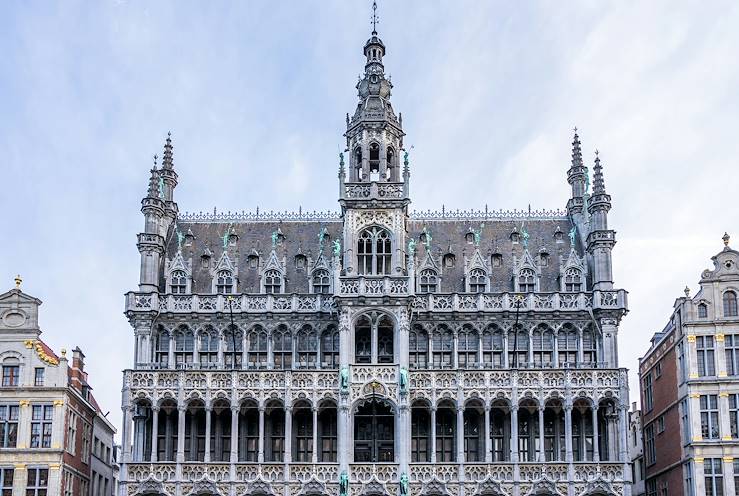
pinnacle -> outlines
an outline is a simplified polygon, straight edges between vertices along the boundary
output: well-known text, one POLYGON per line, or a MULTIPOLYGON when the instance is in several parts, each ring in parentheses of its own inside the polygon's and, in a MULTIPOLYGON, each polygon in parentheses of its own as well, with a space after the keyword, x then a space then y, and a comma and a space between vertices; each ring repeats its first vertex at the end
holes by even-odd
POLYGON ((574 135, 572 145, 572 167, 583 166, 582 154, 581 149, 581 143, 578 136, 577 132, 577 128, 575 126, 574 131, 574 135))
POLYGON ((172 131, 168 132, 164 147, 164 150, 162 162, 162 168, 165 169, 170 169, 170 170, 174 168, 173 157, 173 149, 171 137, 171 132, 172 131))
POLYGON ((606 194, 605 188, 604 179, 602 171, 602 167, 600 162, 599 153, 597 149, 595 152, 595 164, 593 169, 594 173, 594 179, 593 194, 606 194))

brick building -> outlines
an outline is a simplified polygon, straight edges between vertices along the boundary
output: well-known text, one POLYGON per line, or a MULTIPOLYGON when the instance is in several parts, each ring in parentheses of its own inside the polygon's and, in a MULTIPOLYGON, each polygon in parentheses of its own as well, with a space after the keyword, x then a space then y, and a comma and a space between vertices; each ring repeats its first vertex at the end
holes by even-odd
POLYGON ((115 429, 105 418, 92 395, 84 365, 84 355, 79 348, 74 349, 71 364, 64 350, 58 356, 40 338, 41 332, 38 323, 38 308, 42 301, 22 292, 17 277, 16 288, 0 295, 0 365, 2 369, 2 382, 0 388, 0 495, 5 496, 95 496, 112 495, 112 470, 110 453, 102 463, 111 469, 104 474, 110 479, 108 492, 93 492, 97 488, 92 471, 93 432, 106 446, 112 446, 115 429))
POLYGON ((739 471, 739 345, 739 319, 737 309, 737 295, 739 291, 739 253, 729 247, 729 235, 724 235, 724 249, 712 258, 714 269, 702 271, 699 292, 691 299, 688 287, 684 296, 676 300, 673 313, 664 329, 654 335, 650 349, 640 360, 639 370, 641 389, 644 458, 646 467, 646 496, 681 494, 716 496, 735 493, 739 471))

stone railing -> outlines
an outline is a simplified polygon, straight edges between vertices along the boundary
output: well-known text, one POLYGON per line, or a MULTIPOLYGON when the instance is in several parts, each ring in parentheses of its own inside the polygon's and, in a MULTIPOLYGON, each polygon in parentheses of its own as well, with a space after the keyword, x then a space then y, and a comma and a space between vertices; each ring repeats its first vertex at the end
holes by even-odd
POLYGON ((374 478, 384 483, 391 482, 399 482, 399 465, 395 463, 349 463, 349 476, 352 481, 363 482, 368 482, 374 478))
POLYGON ((411 220, 460 220, 464 221, 477 220, 498 220, 502 221, 519 220, 567 220, 567 211, 561 210, 549 210, 545 209, 533 210, 489 210, 486 205, 485 210, 473 210, 447 209, 443 206, 441 210, 413 211, 410 215, 411 220))
POLYGON ((340 221, 342 217, 341 212, 327 211, 304 211, 300 207, 298 211, 261 211, 257 208, 254 212, 248 212, 244 211, 238 212, 217 212, 214 208, 214 212, 187 212, 178 214, 178 222, 183 223, 207 223, 254 222, 323 222, 340 221))
MULTIPOLYGON (((525 463, 498 462, 494 463, 463 463, 465 481, 482 481, 490 479, 503 482, 514 482, 514 466, 518 466, 520 481, 535 481, 546 477, 556 481, 568 481, 569 464, 565 462, 525 463)), ((613 462, 573 462, 575 481, 589 481, 600 477, 611 482, 619 482, 624 480, 623 463, 613 462)), ((427 482, 435 478, 445 482, 459 480, 459 464, 453 463, 410 463, 410 482, 427 482)))
POLYGON ((400 182, 389 183, 376 181, 363 183, 345 183, 343 198, 353 200, 376 199, 402 199, 407 198, 407 189, 404 183, 400 182))
POLYGON ((392 295, 397 296, 407 296, 409 293, 409 280, 407 277, 375 276, 358 276, 354 277, 340 277, 339 295, 344 296, 361 296, 363 295, 376 296, 392 295))
POLYGON ((335 301, 331 295, 316 294, 252 295, 237 294, 233 295, 179 295, 152 293, 129 292, 125 295, 126 299, 126 311, 153 311, 177 313, 196 313, 262 312, 307 313, 336 311, 335 301))

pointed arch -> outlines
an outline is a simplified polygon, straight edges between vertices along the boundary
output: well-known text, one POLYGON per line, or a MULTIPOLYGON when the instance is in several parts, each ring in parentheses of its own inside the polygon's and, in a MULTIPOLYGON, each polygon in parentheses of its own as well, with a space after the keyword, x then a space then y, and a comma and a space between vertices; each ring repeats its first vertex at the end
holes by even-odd
POLYGON ((389 275, 391 271, 392 245, 392 234, 386 229, 376 225, 372 225, 360 231, 357 239, 358 275, 389 275))

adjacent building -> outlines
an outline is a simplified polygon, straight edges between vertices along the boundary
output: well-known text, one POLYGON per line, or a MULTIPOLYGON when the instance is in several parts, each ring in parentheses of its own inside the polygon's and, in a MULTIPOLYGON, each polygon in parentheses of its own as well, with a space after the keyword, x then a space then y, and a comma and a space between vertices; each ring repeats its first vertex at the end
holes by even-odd
POLYGON ((84 356, 79 348, 74 349, 71 364, 64 350, 58 356, 40 338, 38 311, 41 301, 21 291, 19 277, 14 288, 0 296, 0 365, 2 369, 2 384, 0 388, 0 495, 5 496, 112 496, 112 488, 107 492, 99 492, 99 475, 109 479, 111 460, 104 453, 93 456, 93 438, 111 447, 115 429, 102 414, 91 392, 84 366, 84 356))
MULTIPOLYGON (((627 370, 619 367, 617 349, 620 320, 627 311, 626 291, 613 285, 611 255, 616 235, 606 222, 611 205, 600 160, 596 155, 591 172, 584 163, 578 134, 573 139, 570 164, 560 170, 572 193, 564 211, 451 211, 413 212, 410 208, 410 165, 402 119, 391 104, 392 85, 384 71, 385 45, 374 30, 364 46, 364 74, 356 86, 360 101, 346 120, 346 147, 338 166, 339 212, 182 214, 174 197, 178 179, 170 136, 166 140, 161 168, 153 167, 143 204, 144 230, 137 237, 141 259, 139 288, 125 295, 125 312, 132 327, 136 349, 129 369, 124 371, 121 482, 122 495, 315 495, 630 495, 627 370)), ((549 175, 557 166, 542 167, 549 175)))
POLYGON ((632 467, 632 496, 641 496, 645 494, 645 483, 644 485, 645 471, 643 451, 641 416, 641 410, 637 409, 637 403, 632 401, 632 409, 629 413, 629 457, 632 467))
POLYGON ((665 329, 654 335, 650 349, 639 362, 642 406, 643 445, 646 474, 646 495, 680 494, 713 496, 735 494, 739 477, 739 314, 737 310, 737 296, 739 292, 739 253, 729 247, 729 235, 723 235, 724 249, 712 258, 714 268, 701 273, 700 290, 691 298, 687 287, 684 296, 675 301, 674 310, 665 329))

